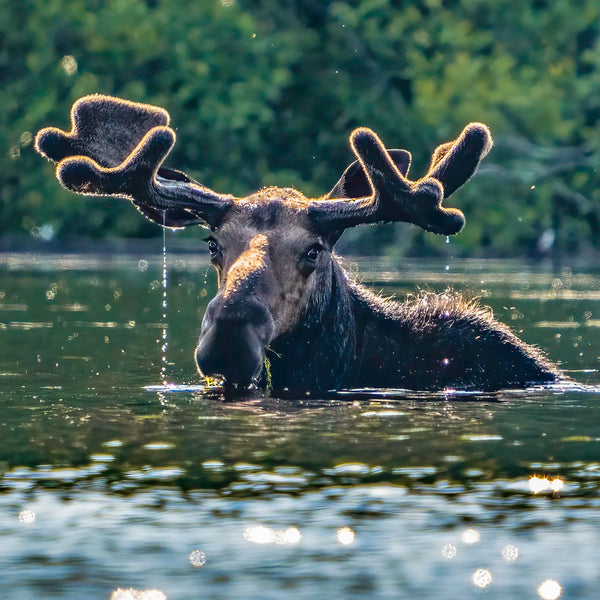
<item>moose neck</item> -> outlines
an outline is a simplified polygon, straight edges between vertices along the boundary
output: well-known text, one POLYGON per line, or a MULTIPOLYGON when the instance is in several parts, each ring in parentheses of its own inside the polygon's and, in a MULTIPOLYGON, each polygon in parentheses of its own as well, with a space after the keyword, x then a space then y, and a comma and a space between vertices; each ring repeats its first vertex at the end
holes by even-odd
MULTIPOLYGON (((348 281, 348 276, 334 255, 325 270, 321 273, 303 318, 296 328, 284 336, 273 341, 267 352, 270 365, 270 381, 274 389, 286 388, 296 391, 337 389, 348 380, 348 373, 352 368, 355 355, 356 335, 356 299, 354 290, 348 281)), ((262 379, 263 384, 267 381, 268 376, 265 368, 262 379)))

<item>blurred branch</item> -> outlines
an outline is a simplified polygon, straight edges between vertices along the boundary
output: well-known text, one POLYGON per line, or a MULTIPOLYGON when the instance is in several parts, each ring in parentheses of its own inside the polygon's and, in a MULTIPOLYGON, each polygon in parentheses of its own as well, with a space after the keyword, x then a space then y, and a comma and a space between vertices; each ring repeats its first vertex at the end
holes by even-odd
POLYGON ((565 173, 580 168, 588 168, 593 166, 593 154, 586 144, 575 146, 562 146, 556 147, 540 146, 521 136, 500 136, 495 141, 494 152, 478 171, 480 175, 512 180, 526 184, 534 184, 551 178, 560 173, 565 173))

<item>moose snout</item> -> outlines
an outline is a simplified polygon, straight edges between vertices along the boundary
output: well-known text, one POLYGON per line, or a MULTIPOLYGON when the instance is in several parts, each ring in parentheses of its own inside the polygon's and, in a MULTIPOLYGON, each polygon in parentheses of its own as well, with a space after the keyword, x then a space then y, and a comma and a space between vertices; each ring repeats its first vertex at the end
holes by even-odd
POLYGON ((265 349, 273 336, 273 320, 268 310, 255 301, 248 300, 245 308, 226 306, 217 296, 209 305, 203 321, 201 336, 196 351, 196 362, 201 375, 208 377, 223 377, 227 385, 236 384, 244 388, 252 383, 260 374, 263 365, 265 349))

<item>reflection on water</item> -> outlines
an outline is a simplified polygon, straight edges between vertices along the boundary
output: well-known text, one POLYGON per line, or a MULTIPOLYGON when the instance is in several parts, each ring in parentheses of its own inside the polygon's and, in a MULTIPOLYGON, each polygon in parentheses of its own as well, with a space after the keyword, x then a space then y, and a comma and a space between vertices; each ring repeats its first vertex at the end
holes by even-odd
POLYGON ((110 600, 167 600, 167 597, 159 590, 154 589, 152 590, 136 590, 132 588, 126 589, 117 588, 110 596, 110 600))
POLYGON ((352 544, 355 539, 355 533, 351 528, 347 527, 343 527, 338 529, 336 535, 337 539, 339 543, 346 546, 352 544))
POLYGON ((598 338, 600 279, 594 271, 558 273, 500 262, 454 261, 448 274, 443 263, 393 264, 366 260, 359 265, 365 279, 378 289, 401 296, 420 287, 442 290, 450 283, 485 299, 497 316, 560 362, 574 381, 556 386, 484 395, 453 390, 432 394, 392 390, 348 390, 314 397, 267 396, 255 391, 236 401, 223 401, 221 388, 199 385, 192 357, 202 312, 215 284, 204 260, 173 255, 169 278, 169 302, 163 307, 162 256, 45 256, 0 254, 0 391, 2 436, 0 440, 0 566, 4 588, 17 600, 42 597, 123 599, 228 598, 458 598, 483 593, 490 598, 593 598, 600 582, 595 558, 599 541, 600 465, 598 338), (162 349, 165 325, 170 345, 162 349))
POLYGON ((555 600, 561 596, 562 588, 558 582, 549 579, 544 581, 539 587, 537 591, 540 597, 545 600, 555 600))

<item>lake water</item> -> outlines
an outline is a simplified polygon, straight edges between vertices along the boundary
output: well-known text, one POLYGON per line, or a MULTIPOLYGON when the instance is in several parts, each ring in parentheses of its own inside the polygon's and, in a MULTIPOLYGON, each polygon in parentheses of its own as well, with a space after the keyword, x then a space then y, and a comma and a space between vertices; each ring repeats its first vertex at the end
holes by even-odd
POLYGON ((362 279, 374 288, 403 297, 419 288, 442 290, 449 284, 477 295, 529 342, 539 345, 570 374, 577 385, 492 395, 422 394, 367 390, 323 398, 266 398, 257 393, 239 402, 223 402, 215 391, 200 391, 192 357, 203 309, 216 283, 205 259, 169 254, 168 304, 163 318, 162 256, 0 254, 0 580, 4 597, 17 600, 46 598, 136 600, 330 598, 541 598, 590 599, 600 597, 600 393, 600 270, 558 270, 513 262, 476 261, 405 261, 357 260, 362 279))

